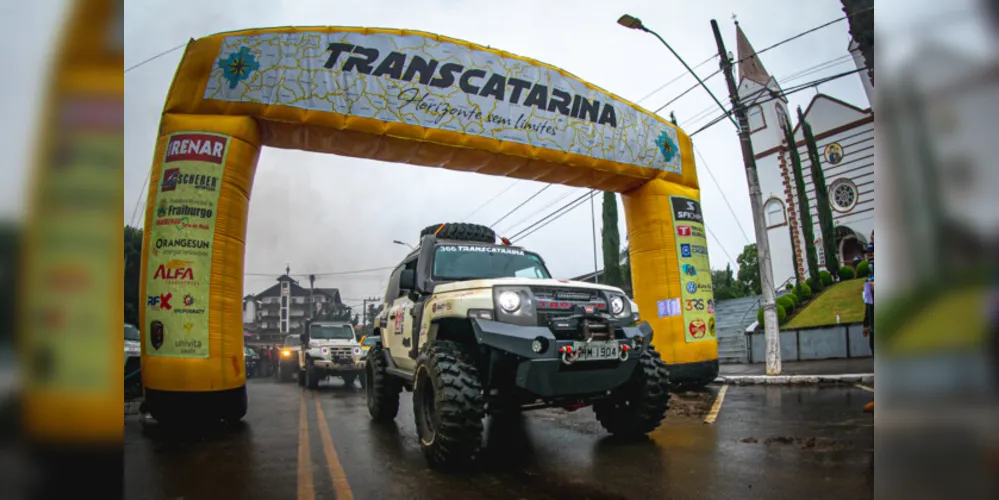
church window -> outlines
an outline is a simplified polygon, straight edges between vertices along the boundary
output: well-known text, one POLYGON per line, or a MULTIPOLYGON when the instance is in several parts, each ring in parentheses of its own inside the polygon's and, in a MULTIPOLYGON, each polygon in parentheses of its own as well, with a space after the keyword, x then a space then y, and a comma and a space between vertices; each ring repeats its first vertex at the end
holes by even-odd
POLYGON ((768 228, 771 228, 784 225, 786 221, 786 216, 783 203, 778 198, 770 198, 765 205, 764 210, 766 217, 768 228))
POLYGON ((851 210, 856 206, 858 199, 858 194, 856 185, 848 179, 838 179, 829 186, 829 198, 832 208, 840 212, 847 212, 851 210))
POLYGON ((757 105, 750 108, 747 113, 748 122, 750 133, 766 128, 766 124, 763 112, 761 106, 757 105))

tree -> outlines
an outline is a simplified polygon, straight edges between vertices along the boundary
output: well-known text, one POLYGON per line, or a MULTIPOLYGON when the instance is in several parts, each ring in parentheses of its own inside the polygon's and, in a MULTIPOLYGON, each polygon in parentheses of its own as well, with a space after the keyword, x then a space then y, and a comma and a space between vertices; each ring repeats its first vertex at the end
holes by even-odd
MULTIPOLYGON (((813 277, 813 282, 818 281, 818 261, 817 254, 814 244, 815 239, 814 231, 802 168, 802 164, 790 125, 786 123, 784 133, 789 146, 789 154, 791 159, 797 197, 799 217, 805 242, 805 255, 809 276, 813 277)), ((798 284, 805 282, 798 276, 798 284)), ((794 266, 797 270, 797 262, 794 266)))
MULTIPOLYGON (((853 40, 857 42, 860 51, 865 61, 865 65, 872 85, 874 81, 874 60, 875 54, 874 45, 875 17, 873 0, 842 0, 843 10, 848 17, 849 30, 853 40)), ((994 4, 992 1, 985 4, 994 4)))
POLYGON ((139 325, 139 307, 143 304, 139 299, 143 230, 138 228, 125 225, 124 230, 124 262, 125 266, 124 277, 124 322, 134 325, 139 325))
POLYGON ((759 267, 756 244, 754 243, 745 246, 742 252, 737 258, 738 269, 737 276, 738 284, 747 295, 758 295, 762 293, 760 282, 759 267))
POLYGON ((713 290, 713 294, 716 301, 739 298, 747 295, 745 291, 734 278, 732 269, 730 264, 723 270, 711 270, 713 290))
POLYGON ((10 340, 15 329, 15 320, 21 268, 20 263, 21 259, 22 227, 16 223, 0 223, 0 339, 10 340))
POLYGON ((628 296, 633 298, 633 285, 630 262, 630 249, 628 244, 621 251, 620 266, 620 270, 622 281, 622 288, 628 296))
POLYGON ((604 267, 604 283, 613 286, 620 287, 624 285, 621 271, 620 238, 618 227, 618 219, 616 193, 611 192, 604 192, 603 205, 603 215, 602 240, 604 267))
MULTIPOLYGON (((799 120, 806 143, 811 166, 812 178, 816 196, 816 203, 822 236, 825 261, 825 267, 833 276, 837 276, 839 265, 836 250, 836 242, 832 212, 828 197, 828 190, 825 180, 816 144, 810 125, 806 121, 799 105, 797 111, 799 120)), ((813 282, 819 280, 813 278, 813 282)))

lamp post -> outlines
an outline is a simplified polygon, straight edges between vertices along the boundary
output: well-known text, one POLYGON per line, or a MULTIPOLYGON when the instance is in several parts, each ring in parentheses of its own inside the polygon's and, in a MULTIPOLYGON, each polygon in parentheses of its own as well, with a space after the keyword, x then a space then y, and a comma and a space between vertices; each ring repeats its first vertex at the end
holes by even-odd
POLYGON ((738 123, 731 115, 731 114, 705 84, 702 80, 695 72, 679 55, 660 35, 644 26, 641 20, 628 14, 623 14, 617 21, 618 24, 627 28, 646 32, 651 34, 657 38, 683 65, 689 73, 690 73, 712 98, 734 125, 738 127, 738 123))
POLYGON ((396 244, 406 246, 410 248, 411 250, 415 250, 415 246, 414 248, 412 245, 402 241, 398 240, 393 240, 393 243, 396 244))

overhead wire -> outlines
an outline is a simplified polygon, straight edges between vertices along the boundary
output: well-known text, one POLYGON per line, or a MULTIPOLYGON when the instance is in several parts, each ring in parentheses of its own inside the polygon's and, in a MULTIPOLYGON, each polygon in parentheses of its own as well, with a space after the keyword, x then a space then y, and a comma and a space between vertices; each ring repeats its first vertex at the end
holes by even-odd
POLYGON ((598 190, 592 189, 591 190, 552 213, 548 216, 538 221, 534 224, 529 226, 516 235, 510 238, 512 240, 520 241, 531 235, 547 225, 586 203, 590 199, 592 199, 596 194, 598 190))
POLYGON ((753 240, 750 240, 729 201, 724 191, 713 174, 706 161, 696 146, 693 146, 693 150, 700 160, 699 166, 704 167, 720 192, 723 199, 745 240, 748 245, 753 240))
MULTIPOLYGON (((689 75, 689 73, 684 72, 675 77, 656 89, 654 90, 644 97, 636 101, 636 104, 639 104, 655 94, 659 92, 667 87, 672 84, 678 81, 684 77, 689 75)), ((702 62, 693 67, 695 70, 717 58, 718 57, 716 54, 711 56, 702 62)))
POLYGON ((141 62, 129 67, 124 69, 124 73, 128 73, 128 72, 144 65, 168 54, 186 46, 190 42, 184 42, 184 43, 162 52, 155 55, 141 62))
POLYGON ((504 189, 489 199, 463 218, 462 221, 468 221, 469 218, 476 213, 493 201, 508 191, 520 182, 522 181, 519 179, 515 180, 504 189))
POLYGON ((497 221, 490 225, 490 227, 494 227, 539 195, 546 190, 550 188, 553 184, 549 183, 541 188, 528 198, 512 209, 503 216, 498 219, 497 221))
POLYGON ((509 232, 523 223, 542 212, 571 195, 574 191, 568 191, 557 197, 548 204, 542 207, 512 224, 501 232, 509 232))

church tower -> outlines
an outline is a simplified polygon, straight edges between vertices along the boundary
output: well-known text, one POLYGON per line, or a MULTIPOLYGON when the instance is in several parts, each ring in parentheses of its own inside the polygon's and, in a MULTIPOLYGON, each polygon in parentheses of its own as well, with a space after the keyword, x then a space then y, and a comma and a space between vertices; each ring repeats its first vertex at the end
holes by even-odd
POLYGON ((737 21, 736 23, 738 72, 738 95, 746 106, 752 143, 755 152, 767 151, 779 146, 784 138, 783 128, 785 123, 790 123, 787 108, 788 102, 777 82, 766 70, 737 21))

